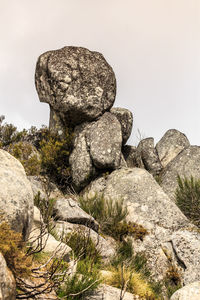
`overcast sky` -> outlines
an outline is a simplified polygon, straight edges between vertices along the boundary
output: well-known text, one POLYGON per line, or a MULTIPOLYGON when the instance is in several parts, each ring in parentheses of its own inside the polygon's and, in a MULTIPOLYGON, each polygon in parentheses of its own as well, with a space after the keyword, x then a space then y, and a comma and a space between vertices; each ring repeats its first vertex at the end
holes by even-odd
POLYGON ((134 115, 133 132, 128 144, 135 144, 137 140, 136 135, 138 128, 143 137, 154 136, 156 143, 168 129, 175 128, 185 133, 192 144, 200 145, 200 0, 194 0, 0 0, 0 115, 5 115, 7 122, 15 124, 19 128, 29 128, 34 125, 48 124, 49 114, 49 108, 47 104, 39 102, 34 83, 35 64, 39 55, 45 51, 72 45, 85 47, 89 49, 101 52, 112 67, 116 75, 117 81, 117 97, 114 105, 130 109, 134 115))

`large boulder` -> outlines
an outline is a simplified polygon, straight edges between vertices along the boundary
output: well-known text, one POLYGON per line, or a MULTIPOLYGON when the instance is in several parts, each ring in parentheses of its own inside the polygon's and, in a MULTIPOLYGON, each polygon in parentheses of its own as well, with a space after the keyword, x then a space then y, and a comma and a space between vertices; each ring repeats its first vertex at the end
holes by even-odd
POLYGON ((9 223, 12 229, 18 232, 22 233, 24 239, 27 239, 31 229, 33 217, 33 195, 30 183, 27 178, 23 167, 20 162, 4 150, 0 150, 0 213, 1 221, 5 221, 9 223))
POLYGON ((200 147, 198 146, 190 146, 178 154, 164 169, 160 176, 161 185, 166 194, 173 200, 175 200, 175 193, 176 189, 178 186, 177 179, 178 174, 182 177, 186 177, 190 179, 192 175, 195 179, 199 179, 200 177, 200 147))
POLYGON ((16 298, 16 286, 14 277, 12 273, 8 268, 5 260, 2 254, 0 252, 0 299, 3 300, 15 300, 16 298))
POLYGON ((189 141, 185 135, 179 131, 175 129, 172 129, 168 130, 157 144, 156 149, 162 165, 164 167, 180 153, 181 151, 190 146, 190 145, 189 141))
POLYGON ((170 300, 199 300, 200 298, 200 281, 198 281, 187 285, 178 290, 171 296, 170 300))
POLYGON ((55 220, 59 220, 66 221, 71 223, 80 224, 84 225, 96 231, 98 231, 99 227, 99 225, 95 220, 93 217, 88 214, 83 210, 81 208, 77 202, 71 198, 67 198, 61 198, 57 199, 54 205, 54 218, 55 220))
POLYGON ((162 166, 159 158, 155 148, 154 147, 154 139, 150 137, 151 138, 147 138, 140 141, 137 147, 137 156, 136 160, 141 157, 141 159, 145 169, 149 171, 152 175, 157 175, 161 172, 162 168, 162 166))
POLYGON ((131 134, 133 122, 133 117, 132 112, 127 109, 115 107, 116 108, 111 108, 110 112, 116 116, 121 125, 122 132, 123 144, 125 145, 127 141, 131 134))
POLYGON ((52 116, 54 117, 54 121, 57 122, 55 115, 57 115, 58 123, 58 128, 63 123, 79 124, 85 121, 90 121, 95 119, 103 113, 111 108, 114 102, 116 93, 116 80, 113 70, 100 53, 80 47, 72 47, 70 46, 59 49, 60 50, 49 51, 41 55, 37 62, 35 77, 36 87, 40 101, 49 103, 50 106, 53 111, 52 116))
POLYGON ((148 234, 141 240, 136 240, 132 239, 133 247, 135 253, 145 253, 147 259, 147 263, 152 273, 152 276, 157 280, 163 280, 172 266, 175 266, 180 274, 181 282, 188 283, 199 279, 199 260, 200 238, 198 233, 191 233, 195 228, 187 219, 171 199, 164 192, 150 173, 143 169, 137 168, 123 168, 112 172, 106 179, 98 178, 86 189, 86 193, 103 193, 105 198, 120 199, 124 199, 124 203, 128 209, 127 221, 133 222, 142 226, 147 229, 148 234))
POLYGON ((98 121, 94 122, 87 133, 87 143, 90 150, 90 155, 95 166, 100 169, 105 169, 109 168, 111 169, 115 169, 119 167, 121 162, 121 155, 122 139, 121 126, 116 116, 108 112, 106 112, 98 121))

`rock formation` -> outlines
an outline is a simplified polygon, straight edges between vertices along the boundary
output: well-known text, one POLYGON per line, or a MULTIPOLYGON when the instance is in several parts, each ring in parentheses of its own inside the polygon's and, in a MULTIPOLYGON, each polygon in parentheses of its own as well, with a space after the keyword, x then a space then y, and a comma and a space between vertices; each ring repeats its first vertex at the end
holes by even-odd
POLYGON ((23 167, 20 162, 4 150, 0 150, 0 214, 0 222, 5 221, 9 223, 12 229, 14 229, 19 232, 23 235, 24 239, 27 239, 31 229, 33 218, 33 195, 32 191, 31 186, 27 178, 23 167))

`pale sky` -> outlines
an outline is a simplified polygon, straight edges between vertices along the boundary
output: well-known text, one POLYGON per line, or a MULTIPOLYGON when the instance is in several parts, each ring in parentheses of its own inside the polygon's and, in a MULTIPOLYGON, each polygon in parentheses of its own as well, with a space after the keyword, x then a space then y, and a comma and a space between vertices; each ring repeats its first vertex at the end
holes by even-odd
POLYGON ((115 73, 117 81, 117 96, 114 106, 127 108, 132 111, 134 118, 132 136, 128 143, 134 145, 137 141, 136 134, 138 128, 144 137, 153 136, 157 142, 168 129, 175 128, 185 133, 192 144, 200 145, 200 0, 0 0, 0 115, 5 115, 7 122, 12 123, 20 129, 29 128, 34 125, 48 124, 49 114, 48 104, 40 103, 35 89, 34 80, 35 65, 38 57, 43 52, 65 46, 82 46, 92 50, 101 52, 112 67, 115 73))

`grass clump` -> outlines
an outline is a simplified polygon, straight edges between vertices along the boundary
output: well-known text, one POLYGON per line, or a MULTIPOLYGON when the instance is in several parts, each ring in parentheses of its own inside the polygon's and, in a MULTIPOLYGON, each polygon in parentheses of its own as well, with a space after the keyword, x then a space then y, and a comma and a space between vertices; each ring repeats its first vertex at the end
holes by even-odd
POLYGON ((177 178, 178 186, 175 193, 176 197, 176 203, 177 205, 189 220, 195 224, 196 226, 200 227, 200 179, 194 179, 191 175, 191 178, 189 179, 185 177, 186 178, 181 178, 179 175, 177 178))
POLYGON ((65 281, 64 285, 62 285, 58 291, 58 296, 68 300, 74 299, 78 300, 79 299, 84 299, 85 296, 89 294, 98 287, 99 283, 101 282, 100 277, 101 257, 89 235, 85 235, 83 231, 80 230, 79 232, 74 232, 67 234, 64 240, 66 240, 68 245, 72 248, 74 255, 78 262, 77 265, 77 271, 72 277, 68 277, 65 281))
POLYGON ((144 236, 147 234, 147 230, 143 227, 133 222, 128 222, 125 220, 128 213, 127 207, 124 204, 124 199, 116 200, 105 198, 103 194, 99 195, 95 194, 91 196, 89 195, 83 197, 79 197, 79 202, 82 209, 92 216, 99 222, 101 231, 106 234, 111 236, 117 240, 121 241, 128 236, 132 236, 136 239, 143 240, 144 236))

